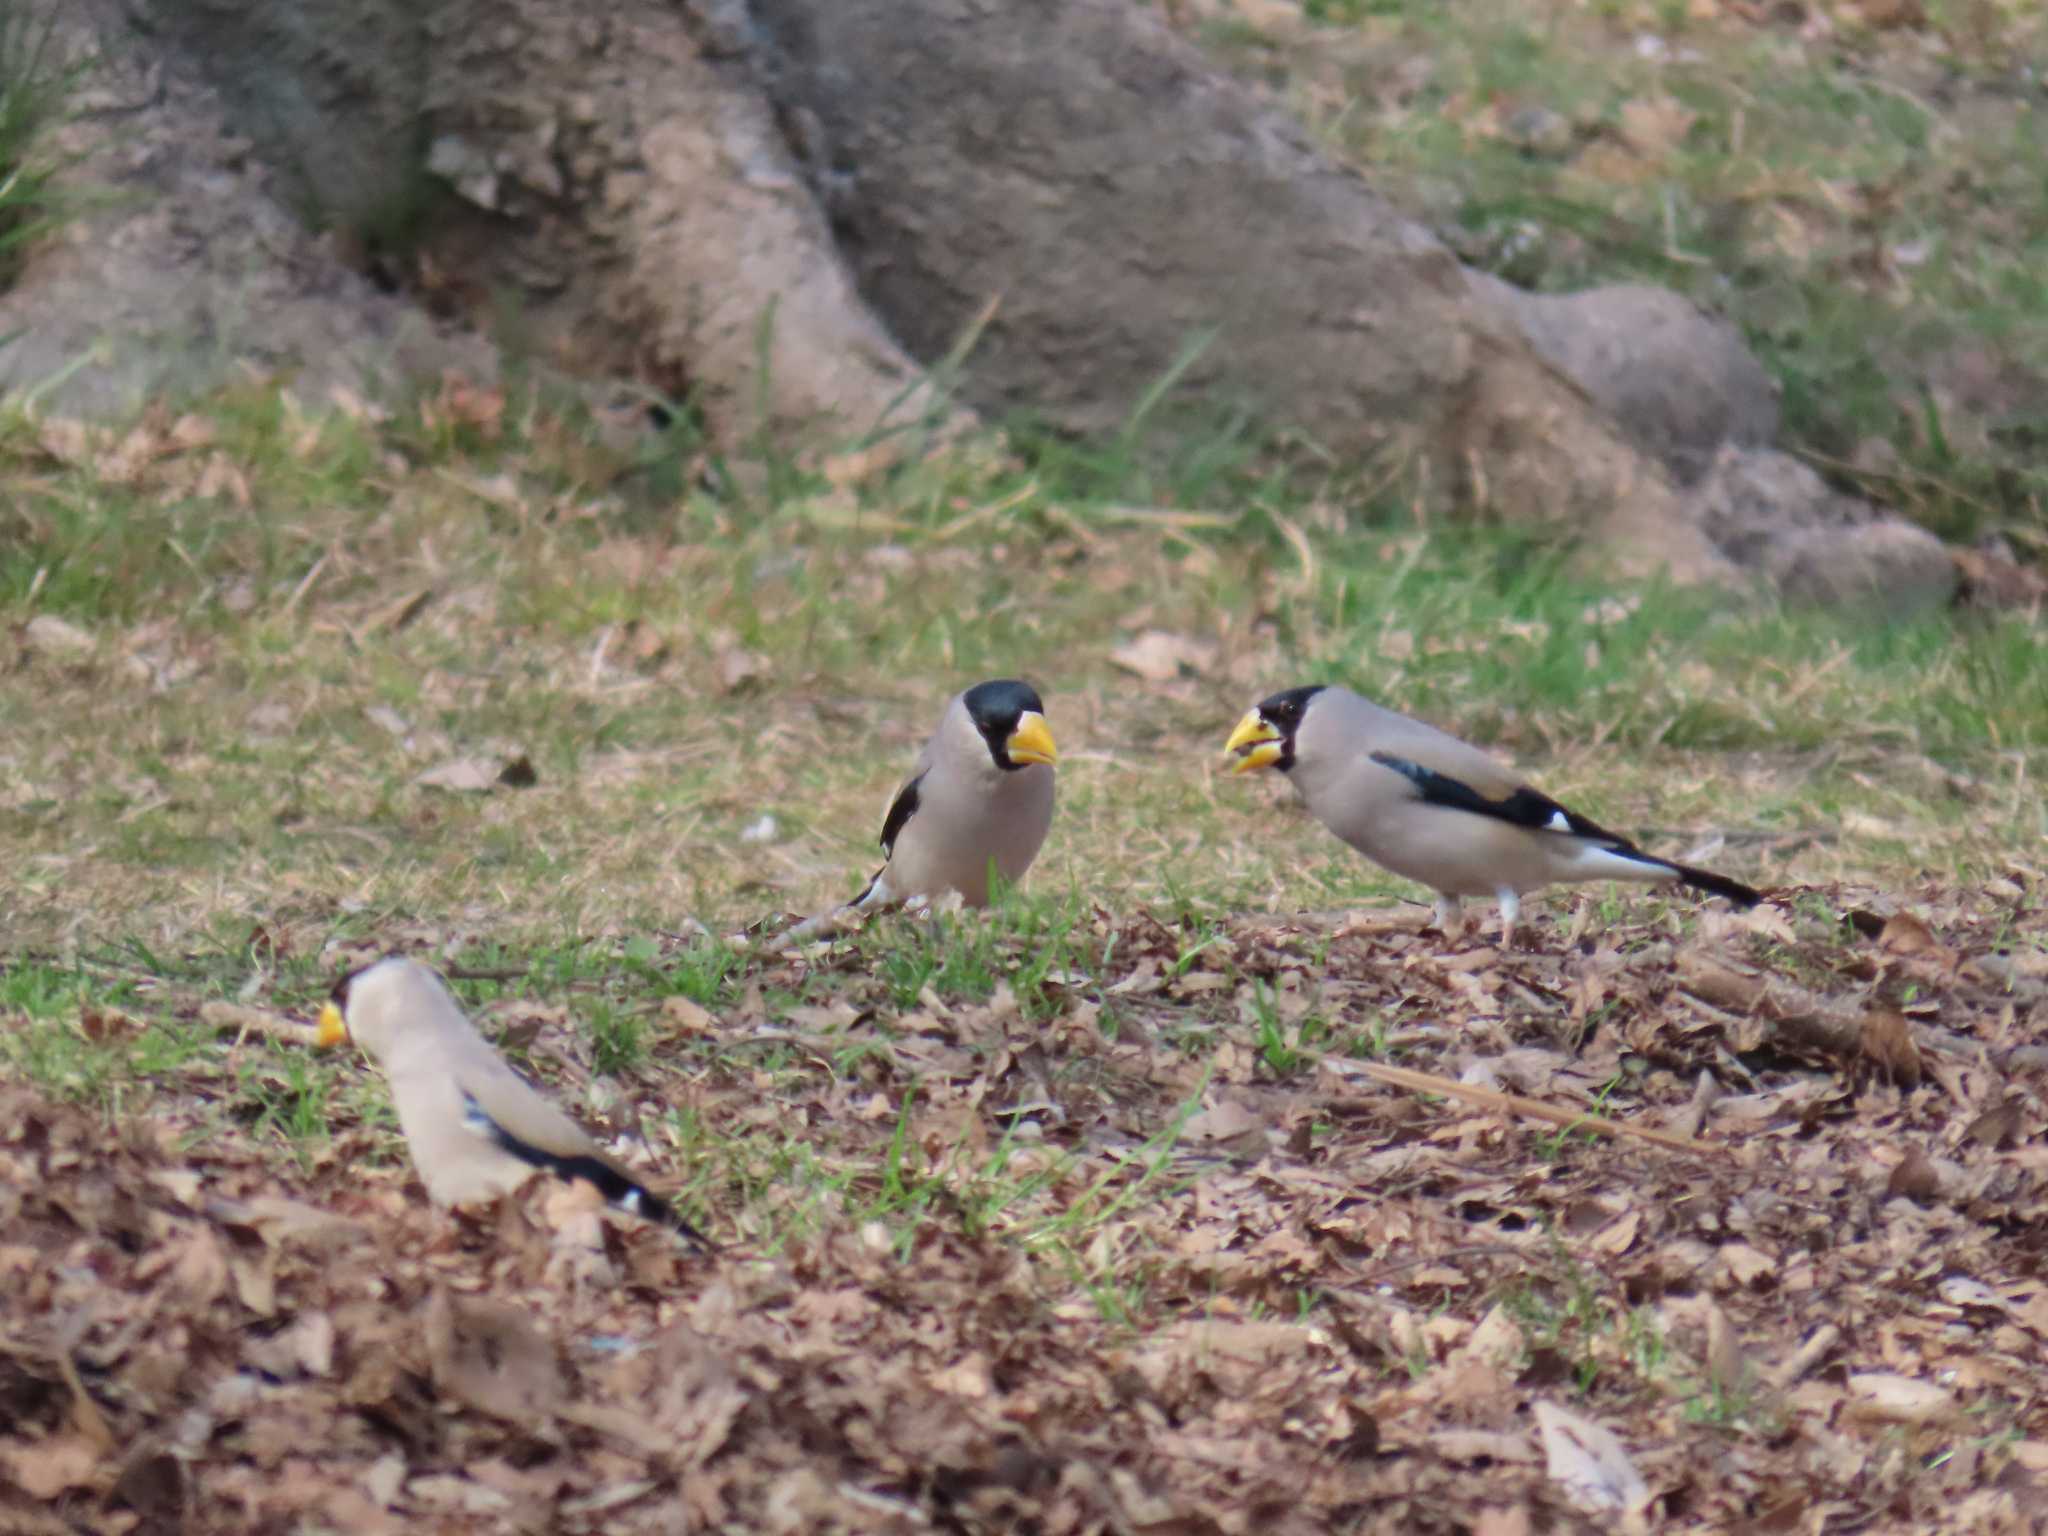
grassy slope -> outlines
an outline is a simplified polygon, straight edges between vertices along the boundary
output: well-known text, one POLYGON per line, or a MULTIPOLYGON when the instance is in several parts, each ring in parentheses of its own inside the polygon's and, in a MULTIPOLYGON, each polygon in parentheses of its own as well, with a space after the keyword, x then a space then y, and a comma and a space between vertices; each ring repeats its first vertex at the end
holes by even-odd
POLYGON ((1738 323, 1781 384, 1788 442, 1822 468, 1952 537, 2000 533, 2038 558, 2048 523, 2048 481, 2038 403, 2048 378, 2048 231, 2040 190, 2048 173, 2048 130, 2038 61, 2048 56, 2048 20, 2030 0, 1920 0, 1757 5, 1738 0, 1341 1, 1303 8, 1218 0, 1193 6, 1205 32, 1248 67, 1272 76, 1327 141, 1471 260, 1528 287, 1557 290, 1634 278, 1677 288, 1738 323))

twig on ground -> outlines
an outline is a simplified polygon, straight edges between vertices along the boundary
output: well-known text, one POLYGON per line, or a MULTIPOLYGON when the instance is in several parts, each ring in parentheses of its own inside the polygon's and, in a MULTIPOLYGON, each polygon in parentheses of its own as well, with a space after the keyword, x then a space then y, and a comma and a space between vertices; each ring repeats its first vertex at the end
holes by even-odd
POLYGON ((1433 1074, 1371 1062, 1353 1061, 1325 1055, 1319 1059, 1324 1068, 1339 1076, 1362 1076, 1411 1091, 1436 1094, 1574 1129, 1583 1129, 1612 1138, 1636 1139, 1678 1151, 1723 1158, 1733 1156, 1730 1148, 1623 1121, 1612 1120, 1580 1110, 1567 1109, 1525 1097, 1463 1083, 1433 1074))

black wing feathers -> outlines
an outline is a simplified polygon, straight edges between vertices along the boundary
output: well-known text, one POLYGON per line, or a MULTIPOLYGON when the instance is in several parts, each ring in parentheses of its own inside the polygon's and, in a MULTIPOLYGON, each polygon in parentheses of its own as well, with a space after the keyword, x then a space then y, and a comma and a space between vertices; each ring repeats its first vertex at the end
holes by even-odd
POLYGON ((919 773, 904 784, 887 812, 880 839, 880 845, 886 854, 893 855, 893 847, 897 837, 915 812, 919 803, 919 786, 925 774, 919 773))
POLYGON ((1755 907, 1763 898, 1761 892, 1738 881, 1697 867, 1673 864, 1683 884, 1711 895, 1721 895, 1742 908, 1755 907))
POLYGON ((505 1129, 468 1092, 464 1093, 465 1121, 469 1128, 487 1136, 495 1145, 525 1163, 568 1181, 580 1179, 592 1184, 608 1203, 669 1229, 709 1250, 713 1245, 663 1199, 627 1175, 598 1158, 587 1155, 562 1156, 534 1146, 505 1129))
POLYGON ((1425 802, 1488 816, 1534 830, 1557 832, 1600 842, 1620 852, 1637 852, 1634 841, 1604 828, 1526 785, 1500 800, 1489 799, 1461 781, 1390 753, 1374 752, 1371 760, 1408 778, 1425 802))
POLYGON ((1424 802, 1488 816, 1534 830, 1569 835, 1597 842, 1613 853, 1674 871, 1682 883, 1707 893, 1722 896, 1743 907, 1755 906, 1762 894, 1745 884, 1703 869, 1675 863, 1645 852, 1629 839, 1599 826, 1526 785, 1500 800, 1489 799, 1461 781, 1390 753, 1374 752, 1370 759, 1410 780, 1424 802))

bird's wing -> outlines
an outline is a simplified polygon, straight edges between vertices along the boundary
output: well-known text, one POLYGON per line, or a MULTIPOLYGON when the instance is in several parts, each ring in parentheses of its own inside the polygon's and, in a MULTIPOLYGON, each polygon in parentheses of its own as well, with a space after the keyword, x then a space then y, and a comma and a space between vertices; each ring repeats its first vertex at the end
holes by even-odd
POLYGON ((1427 804, 1490 817, 1533 832, 1574 837, 1624 852, 1636 852, 1634 841, 1605 829, 1524 783, 1502 791, 1497 773, 1487 788, 1476 787, 1465 779, 1393 751, 1372 751, 1370 760, 1402 776, 1412 787, 1415 797, 1427 804))
POLYGON ((610 1203, 630 1213, 665 1226, 709 1248, 709 1241, 635 1176, 598 1148, 586 1131, 492 1052, 487 1062, 472 1056, 458 1075, 465 1129, 521 1162, 561 1178, 587 1181, 610 1203))
POLYGON ((563 1158, 593 1155, 596 1145, 582 1127, 503 1060, 481 1037, 474 1037, 475 1049, 463 1051, 450 1062, 465 1104, 516 1141, 542 1155, 563 1158))
POLYGON ((885 856, 892 855, 897 838, 919 806, 919 787, 930 768, 926 766, 919 769, 901 785, 886 814, 880 840, 885 856))

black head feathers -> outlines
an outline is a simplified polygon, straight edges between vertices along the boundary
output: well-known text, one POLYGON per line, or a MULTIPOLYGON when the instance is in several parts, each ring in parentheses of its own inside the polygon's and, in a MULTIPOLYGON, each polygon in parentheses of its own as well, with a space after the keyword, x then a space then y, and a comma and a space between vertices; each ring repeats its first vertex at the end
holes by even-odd
POLYGON ((1011 760, 1007 744, 1025 713, 1044 714, 1044 707, 1038 692, 1029 684, 1017 679, 998 679, 983 682, 967 690, 962 700, 970 718, 985 741, 997 766, 1007 770, 1027 766, 1011 760))

